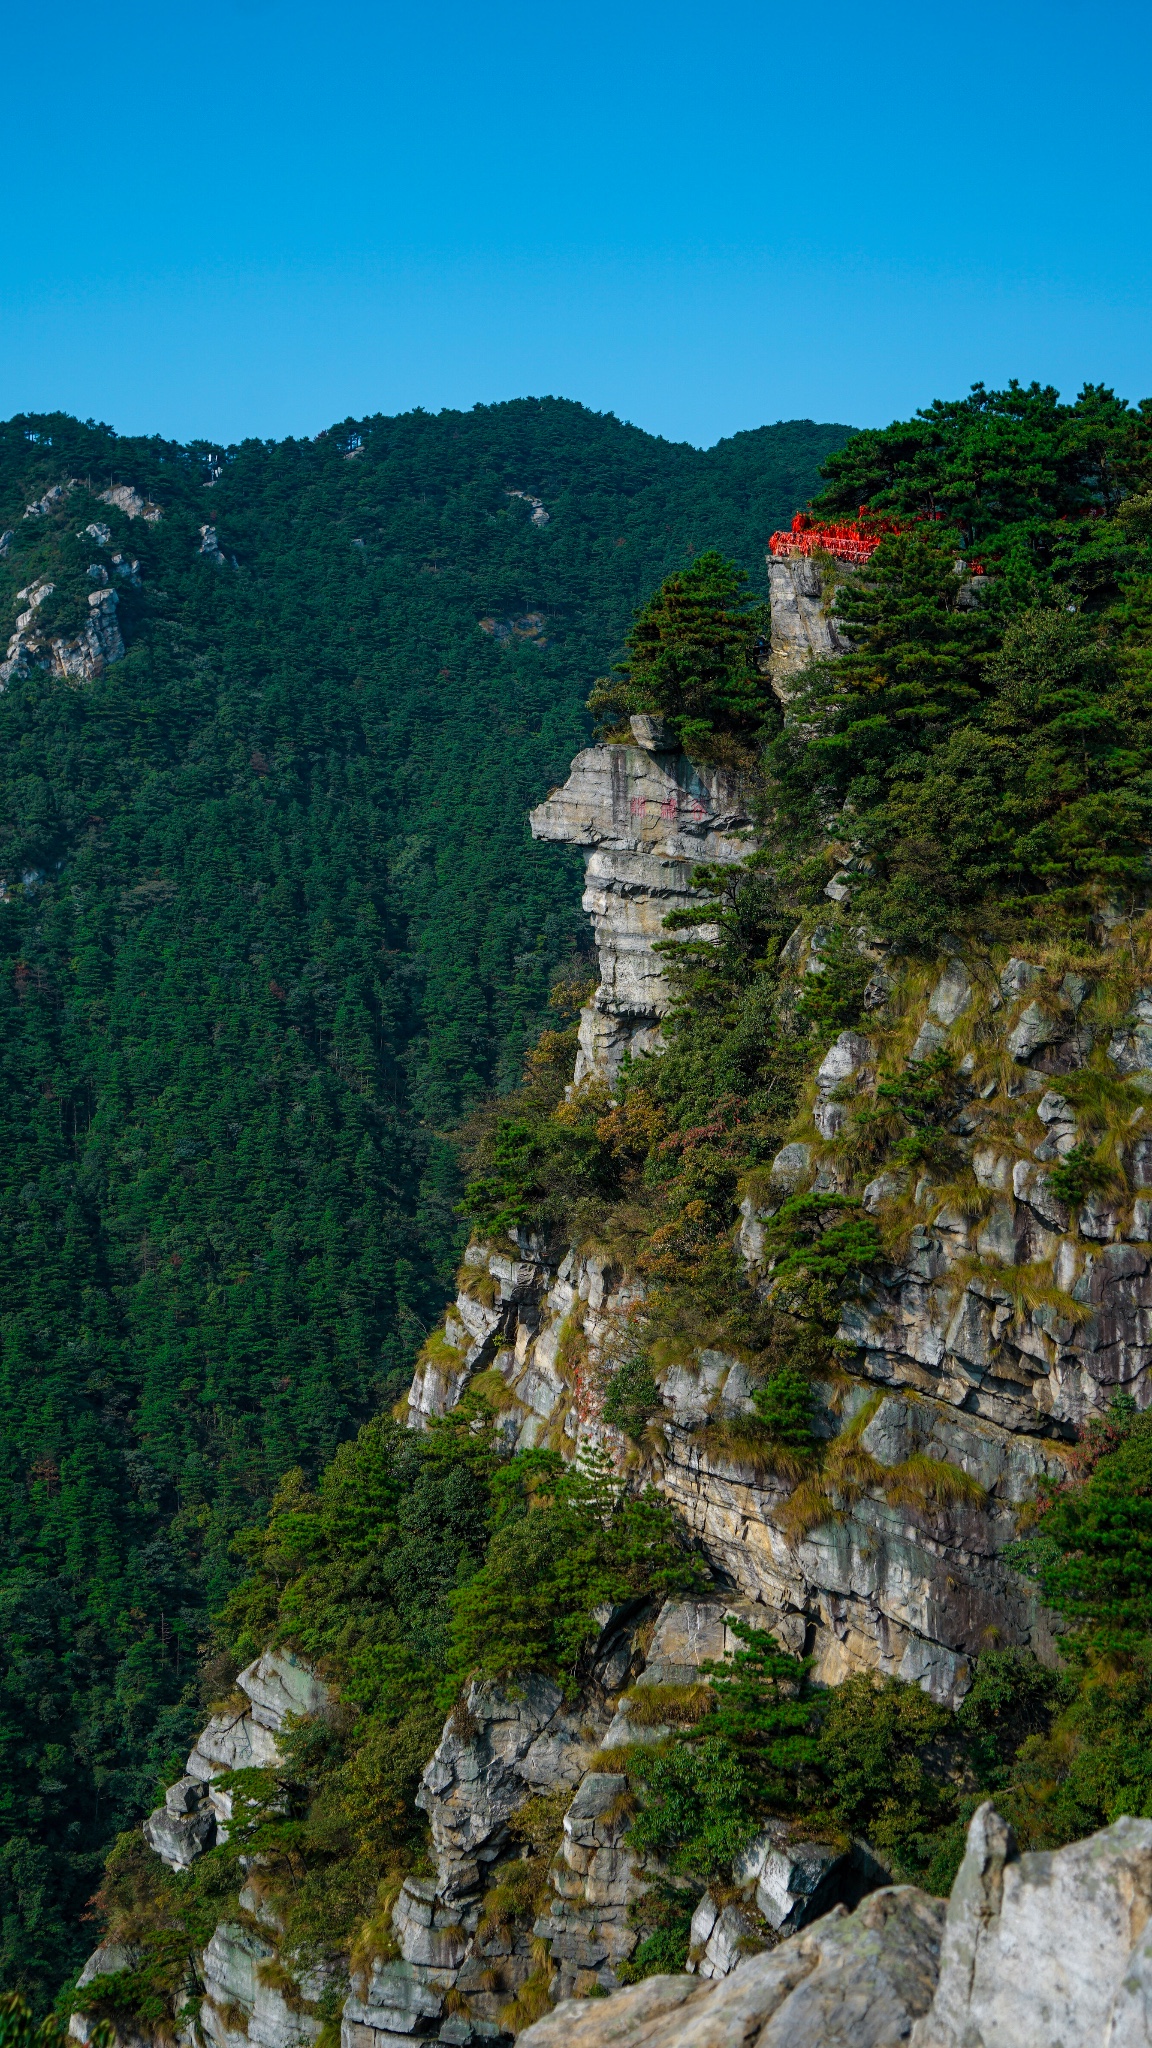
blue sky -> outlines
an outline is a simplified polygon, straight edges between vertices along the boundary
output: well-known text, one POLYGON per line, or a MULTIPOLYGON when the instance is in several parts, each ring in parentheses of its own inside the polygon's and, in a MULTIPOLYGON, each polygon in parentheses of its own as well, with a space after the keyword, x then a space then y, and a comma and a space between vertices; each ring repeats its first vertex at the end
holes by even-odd
POLYGON ((15 8, 6 18, 0 412, 62 408, 130 430, 216 438, 308 432, 347 416, 557 392, 698 445, 763 421, 799 416, 877 424, 982 379, 1041 378, 1070 394, 1088 377, 1136 398, 1152 392, 1151 7, 1060 4, 732 4, 583 0, 448 0, 436 7, 350 0, 141 0, 15 8))

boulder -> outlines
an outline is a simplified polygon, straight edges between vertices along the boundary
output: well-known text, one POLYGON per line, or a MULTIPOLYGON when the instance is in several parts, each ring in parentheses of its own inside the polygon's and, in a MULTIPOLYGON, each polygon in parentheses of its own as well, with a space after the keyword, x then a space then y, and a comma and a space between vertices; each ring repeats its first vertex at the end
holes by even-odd
POLYGON ((1114 1033, 1108 1047, 1108 1054, 1122 1076, 1136 1077, 1152 1069, 1152 989, 1143 988, 1138 991, 1127 1017, 1114 1033))
POLYGON ((1017 957, 1011 957, 1000 974, 1000 989, 1005 999, 1010 1001, 1019 997, 1031 986, 1043 978, 1043 969, 1038 965, 1017 957))
POLYGON ((939 1980, 930 2010, 912 2030, 912 2048, 1087 2048, 1146 2048, 1152 2037, 1149 2015, 1152 2004, 1152 1820, 1120 1819, 1109 1828, 1056 1852, 1019 1852, 1009 1824, 986 1801, 970 1823, 966 1854, 948 1904, 939 1980))
POLYGON ((279 1731, 287 1715, 315 1717, 323 1713, 329 1703, 329 1689, 311 1669, 287 1650, 265 1652, 241 1673, 236 1683, 252 1702, 252 1720, 261 1727, 275 1733, 279 1731))
POLYGON ((598 2001, 566 2000, 518 2037, 523 2048, 738 2048, 745 2042, 760 2048, 896 2048, 907 2041, 913 2022, 928 2010, 936 1983, 944 1905, 911 1886, 899 1886, 876 1891, 850 1916, 840 1907, 793 1940, 741 1962, 723 1978, 702 1983, 697 1975, 657 1976, 598 2001))
POLYGON ((680 744, 674 730, 664 719, 657 716, 642 714, 633 714, 629 721, 631 733, 636 745, 649 753, 675 753, 680 751, 680 744))
POLYGON ((150 1847, 172 1870, 188 1869, 216 1840, 217 1818, 213 1808, 207 1802, 190 1811, 175 1814, 167 1804, 155 1810, 143 1823, 143 1834, 150 1847))
POLYGON ((1007 1049, 1012 1059, 1022 1064, 1027 1062, 1039 1048, 1059 1041, 1066 1034, 1062 1021, 1049 1015, 1038 1002, 1034 1001, 1027 1005, 1007 1039, 1007 1049))
POLYGON ((875 1049, 871 1041, 861 1033, 851 1030, 841 1032, 823 1059, 817 1073, 818 1086, 823 1093, 856 1078, 875 1060, 875 1049))
POLYGON ((922 1024, 908 1055, 909 1063, 917 1063, 929 1058, 947 1042, 947 1032, 945 1027, 929 1016, 922 1024))
POLYGON ((972 986, 963 959, 951 958, 929 997, 929 1013, 942 1025, 949 1028, 972 1002, 972 986))
MULTIPOLYGON (((837 1899, 839 1879, 850 1861, 849 1854, 820 1841, 791 1840, 785 1824, 771 1820, 733 1861, 733 1880, 746 1894, 754 1896, 759 1915, 778 1933, 789 1934, 824 1914, 837 1899)), ((882 1406, 891 1408, 898 1405, 887 1401, 882 1406)))
POLYGON ((784 1190, 793 1191, 808 1174, 811 1162, 811 1147, 801 1142, 795 1141, 787 1144, 774 1156, 770 1170, 773 1181, 779 1183, 784 1190))
POLYGON ((705 1893, 693 1915, 690 1932, 689 1970, 705 1978, 718 1978, 728 1975, 744 1957, 765 1947, 762 1929, 754 1913, 737 1901, 720 1906, 710 1893, 705 1893))

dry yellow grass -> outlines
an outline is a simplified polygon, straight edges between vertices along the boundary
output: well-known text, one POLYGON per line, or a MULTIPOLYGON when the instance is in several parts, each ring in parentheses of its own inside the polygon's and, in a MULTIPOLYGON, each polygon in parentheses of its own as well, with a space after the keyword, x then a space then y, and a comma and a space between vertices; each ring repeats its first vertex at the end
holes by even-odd
POLYGON ((710 1686, 702 1683, 680 1685, 670 1684, 633 1687, 622 1696, 628 1703, 628 1720, 638 1727, 668 1725, 696 1725, 714 1709, 715 1697, 710 1686))

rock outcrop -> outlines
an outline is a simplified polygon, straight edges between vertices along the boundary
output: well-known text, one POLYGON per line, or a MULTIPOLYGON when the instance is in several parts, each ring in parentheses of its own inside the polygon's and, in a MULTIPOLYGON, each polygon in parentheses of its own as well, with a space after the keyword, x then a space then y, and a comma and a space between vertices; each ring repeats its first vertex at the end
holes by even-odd
MULTIPOLYGON (((1013 956, 997 972, 990 961, 949 961, 930 990, 906 1000, 904 1032, 917 1025, 909 1056, 913 1061, 942 1046, 954 1051, 964 1097, 951 1126, 957 1153, 972 1177, 971 1198, 961 1205, 938 1194, 931 1175, 882 1174, 864 1191, 865 1206, 881 1217, 909 1199, 915 1212, 903 1262, 874 1276, 846 1308, 840 1336, 855 1348, 869 1379, 906 1388, 1003 1428, 1068 1441, 1118 1390, 1131 1393, 1142 1407, 1152 1398, 1152 1199, 1152 1111, 1129 1110, 1119 1161, 1128 1192, 1105 1199, 1092 1194, 1071 1207, 1054 1192, 1050 1172, 1081 1141, 1081 1120, 1059 1079, 1088 1065, 1095 1047, 1106 1048, 1107 1068, 1141 1094, 1152 1088, 1152 1032, 1145 1043, 1142 1008, 1152 1009, 1152 991, 1139 990, 1118 1027, 1110 1021, 1110 990, 1013 956), (1011 1282, 1020 1267, 1030 1276, 1023 1292, 1011 1282)), ((836 1143, 852 1096, 870 1090, 869 1049, 859 1033, 844 1032, 820 1069, 807 1144, 793 1142, 775 1161, 782 1188, 838 1184, 836 1143)), ((755 1204, 747 1203, 743 1245, 751 1266, 759 1262, 755 1204)))
POLYGON ((798 1937, 765 1954, 742 1960, 722 1981, 702 1982, 699 1976, 655 1976, 600 2003, 567 2000, 519 2037, 525 2048, 727 2048, 754 2041, 757 2048, 897 2048, 929 2006, 936 1981, 944 1907, 914 1887, 890 1887, 873 1893, 851 1916, 839 1908, 798 1937))
MULTIPOLYGON (((589 1654, 580 1699, 571 1705, 552 1679, 530 1672, 509 1687, 475 1681, 447 1721, 416 1800, 428 1819, 436 1875, 405 1879, 391 1914, 393 1948, 371 1959, 357 1983, 343 1985, 342 2048, 396 2048, 397 2040, 438 2038, 456 2048, 508 2034, 507 2008, 530 1979, 543 1980, 554 1998, 611 1991, 640 1937, 634 1911, 652 1876, 625 1838, 631 1813, 626 1775, 612 1768, 613 1750, 669 1732, 629 1721, 630 1689, 703 1682, 702 1666, 730 1655, 738 1645, 729 1623, 754 1612, 746 1601, 720 1594, 696 1601, 636 1602, 604 1614, 601 1636, 589 1654), (545 1816, 556 1851, 535 1866, 535 1905, 527 1917, 495 1910, 502 1875, 521 1853, 515 1820, 531 1801, 545 1816)), ((309 2048, 319 2032, 318 2003, 333 1981, 285 1951, 254 1869, 237 1902, 239 1915, 220 1922, 180 1992, 181 2012, 198 2008, 200 2035, 218 2048, 309 2048)), ((191 1751, 186 1771, 143 1827, 151 1849, 178 1872, 228 1835, 233 1796, 220 1781, 228 1771, 283 1763, 277 1739, 288 1713, 305 1717, 328 1712, 327 1689, 298 1658, 268 1652, 239 1676, 246 1703, 214 1715, 191 1751)), ((772 1823, 733 1871, 741 1903, 718 1908, 707 1893, 701 1901, 695 1971, 712 1979, 726 1974, 746 1955, 791 1935, 847 1889, 860 1895, 846 1858, 827 1844, 794 1841, 785 1823, 772 1823)), ((83 1985, 136 1966, 127 1951, 105 1945, 90 1958, 83 1985)), ((87 2042, 93 2023, 77 2013, 72 2035, 87 2042)))
MULTIPOLYGON (((236 1903, 243 1917, 220 1922, 179 1989, 169 2020, 154 2035, 116 2029, 121 2048, 155 2048, 175 2035, 185 2048, 247 2048, 312 2048, 323 2027, 316 2008, 328 1981, 324 1970, 302 1967, 278 1950, 276 1921, 262 1904, 252 1872, 236 1903)), ((277 1740, 289 1716, 308 1718, 326 1714, 331 1703, 328 1688, 307 1665, 287 1650, 265 1652, 237 1677, 239 1700, 213 1715, 198 1737, 181 1778, 166 1791, 165 1802, 142 1823, 148 1845, 172 1869, 183 1872, 216 1843, 227 1840, 234 1795, 220 1782, 227 1773, 244 1769, 276 1769, 284 1762, 277 1740)), ((81 1990, 138 1966, 139 1954, 131 1945, 103 1944, 90 1956, 78 1982, 81 1990)), ((91 2039, 94 2022, 81 2011, 69 2020, 71 2037, 84 2044, 91 2039)))
POLYGON ((796 679, 813 659, 825 659, 845 653, 849 645, 828 605, 819 561, 799 554, 783 557, 768 556, 772 621, 770 668, 773 689, 785 704, 794 693, 796 679))
POLYGON ((912 2048, 1098 2048, 1146 2048, 1152 2036, 1152 1821, 1122 1818, 1106 1830, 1054 1853, 1018 1853, 1011 1830, 987 1802, 970 1824, 966 1855, 949 1900, 938 1984, 931 2008, 911 2032, 912 2048))
POLYGON ((33 502, 28 505, 23 516, 25 519, 46 517, 54 511, 78 485, 78 479, 70 478, 57 483, 48 488, 41 499, 33 502))
MULTIPOLYGON (((1152 988, 1137 988, 1117 1017, 1106 966, 1091 975, 1013 956, 1001 961, 951 952, 931 977, 873 947, 865 1026, 842 1031, 824 1056, 788 1140, 744 1203, 738 1241, 753 1286, 771 1288, 768 1220, 790 1193, 846 1189, 853 1108, 873 1099, 881 1066, 891 1074, 948 1049, 955 1065, 952 1186, 896 1165, 875 1171, 862 1202, 903 1248, 847 1297, 839 1337, 857 1387, 818 1387, 818 1429, 831 1447, 846 1432, 865 1459, 849 1494, 839 1497, 831 1449, 827 1489, 798 1501, 796 1480, 740 1448, 740 1424, 753 1413, 753 1380, 743 1359, 706 1347, 664 1370, 646 1446, 656 1481, 679 1508, 725 1581, 762 1605, 788 1648, 813 1656, 818 1677, 832 1683, 863 1667, 896 1674, 954 1705, 968 1688, 972 1659, 991 1637, 1053 1657, 1052 1621, 1005 1559, 1021 1506, 1066 1472, 1068 1451, 1086 1422, 1122 1390, 1144 1407, 1152 1396, 1152 1127, 1139 1095, 1152 1092, 1152 988), (1131 1090, 1111 1191, 1068 1206, 1051 1174, 1084 1137, 1085 1121, 1060 1081, 1094 1061, 1131 1090)), ((475 1371, 489 1370, 509 1443, 626 1448, 602 1423, 603 1391, 612 1373, 642 1342, 645 1287, 602 1256, 540 1243, 520 1232, 503 1245, 471 1244, 456 1305, 422 1357, 409 1397, 415 1425, 453 1405, 475 1371)), ((681 825, 654 815, 681 807, 693 773, 654 720, 633 720, 637 747, 596 747, 577 757, 569 783, 532 814, 535 834, 585 846, 602 981, 582 1020, 576 1086, 590 1074, 614 1075, 624 1051, 656 1046, 667 992, 654 946, 666 908, 693 900, 681 825)), ((736 790, 710 784, 700 852, 736 861, 748 847, 736 790)), ((784 955, 799 977, 823 973, 826 927, 793 938, 784 955)), ((850 899, 852 865, 839 878, 850 899)))
MULTIPOLYGON (((41 577, 16 593, 19 609, 0 669, 0 691, 15 677, 26 679, 37 669, 76 685, 94 681, 109 664, 124 658, 125 647, 117 615, 120 600, 104 563, 92 562, 88 575, 101 586, 87 594, 87 616, 78 630, 53 632, 40 618, 41 609, 56 592, 57 586, 49 577, 41 577)), ((58 486, 24 516, 45 516, 66 493, 65 486, 58 486)), ((102 547, 110 543, 110 529, 102 523, 91 523, 84 532, 102 547)), ((130 583, 138 585, 138 563, 131 564, 130 583)), ((112 557, 117 574, 123 573, 121 555, 112 557)))
MULTIPOLYGON (((967 1688, 972 1660, 994 1629, 999 1640, 1053 1656, 1051 1625, 1031 1589, 1002 1559, 1016 1532, 1016 1514, 1044 1479, 1060 1479, 1066 1470, 1061 1442, 1027 1427, 1006 1427, 905 1383, 899 1363, 860 1349, 858 1386, 819 1385, 817 1427, 830 1444, 846 1430, 873 1462, 875 1481, 846 1504, 829 1497, 824 1515, 798 1528, 791 1508, 796 1479, 765 1469, 724 1428, 753 1412, 752 1381, 742 1360, 707 1347, 663 1374, 653 1477, 683 1515, 725 1581, 760 1606, 762 1619, 794 1653, 814 1656, 817 1677, 832 1683, 863 1667, 893 1673, 954 1704, 967 1688), (925 1493, 918 1504, 910 1480, 934 1466, 953 1477, 955 1498, 941 1505, 925 1493)), ((417 1427, 454 1404, 475 1371, 498 1372, 500 1426, 510 1444, 524 1448, 547 1442, 574 1456, 584 1444, 625 1450, 602 1420, 603 1389, 612 1371, 640 1339, 645 1289, 601 1256, 567 1251, 561 1259, 526 1240, 503 1251, 475 1242, 469 1249, 457 1304, 411 1384, 409 1419, 417 1427), (484 1302, 466 1290, 481 1286, 484 1302)))
POLYGON ((54 584, 43 581, 18 595, 27 602, 27 608, 19 614, 0 669, 0 689, 15 676, 28 677, 36 667, 73 683, 90 682, 100 675, 108 664, 122 659, 126 650, 117 619, 118 596, 114 589, 98 589, 88 595, 89 616, 79 633, 50 636, 37 628, 36 611, 54 591, 54 584))
MULTIPOLYGON (((533 837, 583 848, 587 880, 582 903, 592 917, 599 959, 599 986, 581 1017, 575 1082, 595 1074, 612 1082, 626 1053, 646 1052, 656 1046, 671 997, 656 944, 665 939, 664 918, 701 900, 691 878, 698 863, 734 863, 748 856, 751 815, 738 777, 725 768, 691 763, 658 719, 632 718, 635 745, 597 745, 576 755, 568 781, 530 814, 533 837)), ((693 935, 708 937, 710 928, 705 923, 693 935)))
POLYGON ((148 524, 157 523, 163 517, 161 508, 151 500, 144 497, 137 487, 124 483, 110 487, 99 495, 102 502, 114 506, 120 510, 130 519, 141 518, 148 524))
POLYGON ((248 1768, 275 1768, 283 1761, 276 1739, 288 1715, 313 1716, 323 1713, 328 1703, 328 1690, 314 1673, 289 1651, 266 1652, 238 1675, 236 1685, 249 1704, 220 1711, 207 1722, 187 1760, 185 1775, 166 1792, 165 1805, 155 1810, 144 1823, 145 1839, 171 1868, 187 1868, 217 1840, 225 1840, 232 1815, 232 1794, 215 1783, 227 1773, 248 1768))
MULTIPOLYGON (((947 1905, 912 1886, 880 1884, 850 1913, 842 1902, 819 1914, 838 1855, 830 1844, 787 1842, 783 1828, 753 1842, 732 1870, 739 1897, 721 1907, 706 1893, 693 1919, 693 1967, 618 1990, 614 1968, 636 1943, 626 1907, 643 1895, 647 1877, 620 1839, 623 1777, 602 1768, 606 1675, 629 1680, 638 1652, 637 1617, 608 1618, 580 1715, 572 1714, 549 1681, 533 1677, 511 1692, 474 1685, 426 1769, 424 1802, 438 1853, 435 1879, 407 1878, 391 1915, 399 1957, 377 1957, 343 2003, 342 2048, 394 2048, 435 2038, 453 2048, 507 2037, 506 2003, 540 1966, 532 1938, 550 1948, 555 2009, 520 2035, 527 2048, 720 2048, 754 2040, 763 2048, 1152 2048, 1152 1821, 1126 1819, 1057 1853, 1019 1853, 1009 1826, 987 1802, 970 1823, 965 1857, 947 1905), (521 1805, 542 1793, 564 1799, 563 1843, 548 1872, 554 1902, 530 1935, 485 1911, 484 1883, 510 1845, 508 1825, 521 1805)), ((331 1982, 278 1951, 274 1919, 246 1885, 239 1918, 218 1925, 179 1996, 198 2001, 199 2038, 217 2048, 312 2048, 321 2031, 320 2002, 331 1982)), ((651 1642, 653 1683, 724 1641, 725 1604, 720 1602, 668 1603, 651 1642)), ((137 1967, 139 1951, 125 1943, 98 1947, 81 1976, 82 1988, 137 1967)), ((283 1670, 262 1659, 251 1711, 281 1712, 283 1670)), ((315 1699, 302 1665, 287 1671, 287 1697, 315 1699)), ((70 2032, 88 2043, 94 2022, 77 2013, 70 2032)), ((179 2037, 191 2048, 196 2037, 183 2020, 179 2037)), ((121 2030, 125 2048, 145 2037, 121 2030)))
POLYGON ((628 1344, 632 1319, 646 1296, 642 1282, 625 1277, 604 1257, 567 1250, 561 1256, 522 1232, 503 1249, 473 1241, 466 1250, 456 1302, 418 1364, 408 1396, 410 1424, 417 1427, 454 1406, 472 1374, 495 1365, 502 1377, 501 1428, 508 1442, 525 1449, 548 1440, 574 1454, 581 1444, 603 1440, 599 1420, 602 1379, 628 1344))
POLYGON ((1152 1821, 1128 1819, 1056 1853, 1019 1855, 1005 1821, 986 1803, 971 1822, 965 1859, 947 1905, 908 1885, 876 1889, 851 1915, 839 1906, 793 1939, 734 1965, 718 1983, 695 1976, 655 1976, 600 2003, 568 2000, 519 2037, 526 2048, 722 2048, 755 2040, 758 2048, 1038 2048, 1149 2048, 1152 2037, 1152 1821))

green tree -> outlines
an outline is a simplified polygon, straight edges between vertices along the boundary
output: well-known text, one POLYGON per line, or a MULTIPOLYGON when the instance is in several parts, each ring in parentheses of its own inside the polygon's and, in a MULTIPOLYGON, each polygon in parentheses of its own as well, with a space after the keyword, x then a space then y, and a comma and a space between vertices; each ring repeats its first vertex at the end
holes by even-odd
POLYGON ((755 740, 774 704, 761 659, 771 633, 769 609, 748 590, 746 573, 712 549, 699 556, 688 569, 667 577, 653 597, 639 610, 625 642, 626 660, 619 666, 618 679, 598 681, 588 705, 595 715, 614 719, 638 712, 663 717, 687 752, 701 758, 726 758, 755 740))
POLYGON ((573 1686, 582 1654, 598 1631, 596 1611, 651 1592, 688 1594, 704 1585, 701 1567, 687 1549, 675 1512, 652 1487, 635 1496, 627 1491, 604 1453, 592 1451, 568 1468, 556 1452, 523 1452, 498 1478, 495 1487, 497 1521, 483 1567, 453 1596, 452 1685, 473 1670, 499 1678, 530 1669, 547 1671, 573 1686))

